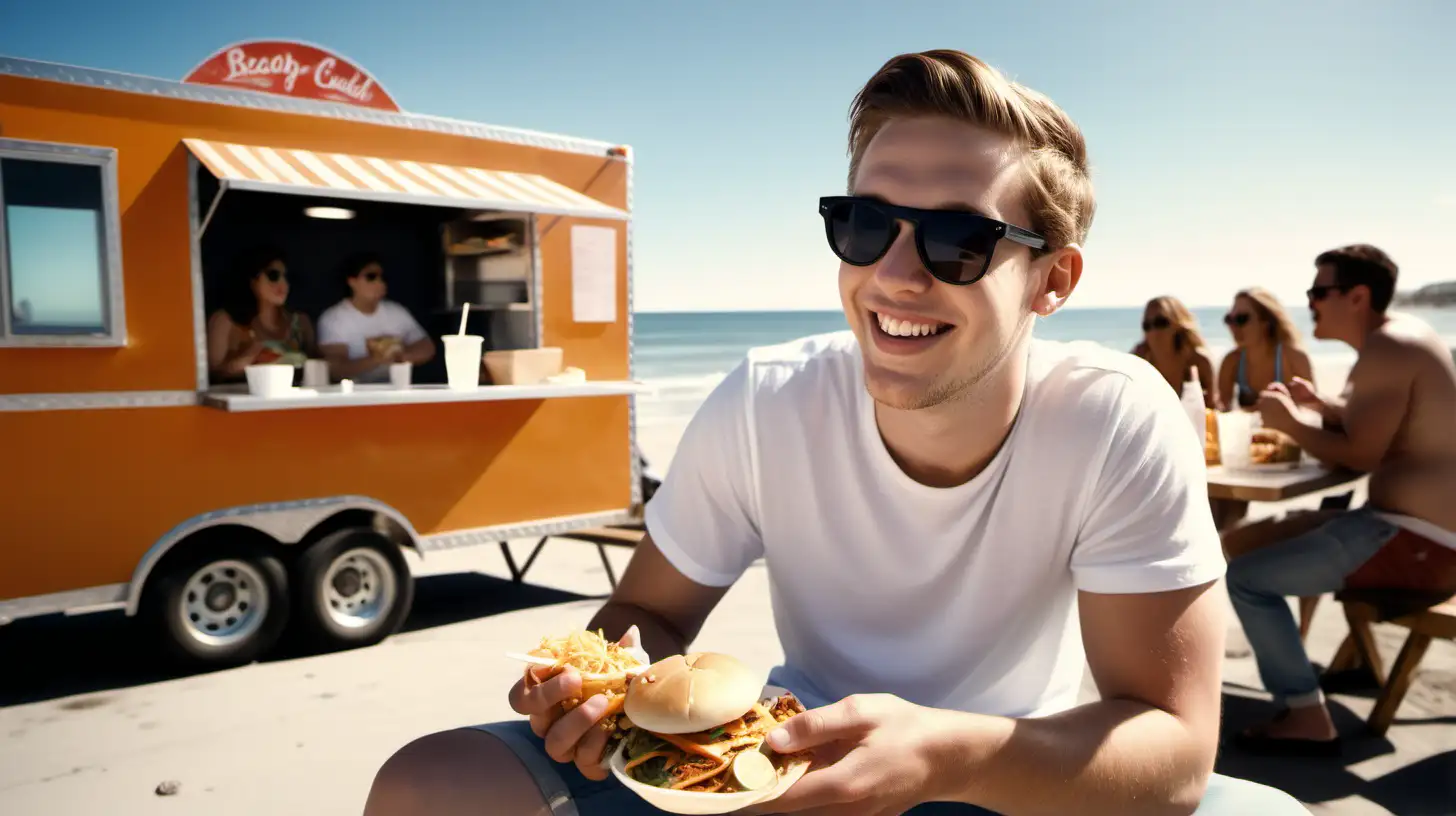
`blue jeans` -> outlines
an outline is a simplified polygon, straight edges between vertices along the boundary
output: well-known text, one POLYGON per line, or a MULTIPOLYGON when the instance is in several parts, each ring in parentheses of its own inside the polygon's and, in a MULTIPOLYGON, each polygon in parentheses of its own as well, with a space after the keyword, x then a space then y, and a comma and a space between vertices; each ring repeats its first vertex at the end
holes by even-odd
POLYGON ((1226 579, 1229 595, 1253 651, 1263 685, 1278 705, 1297 706, 1315 705, 1322 701, 1318 676, 1305 651, 1297 623, 1287 601, 1287 596, 1315 596, 1341 589, 1346 580, 1399 532, 1400 527, 1375 515, 1370 509, 1362 508, 1340 514, 1314 530, 1242 555, 1230 561, 1226 579))
MULTIPOLYGON (((612 778, 597 783, 582 776, 574 764, 557 764, 545 754, 543 741, 533 733, 525 720, 480 725, 475 728, 495 736, 510 746, 535 779, 553 816, 649 816, 662 813, 612 778)), ((1210 781, 1204 798, 1196 812, 1199 816, 1308 816, 1309 811, 1294 798, 1279 790, 1244 780, 1214 775, 1210 781)), ((949 803, 928 803, 908 811, 911 816, 972 816, 995 813, 972 805, 949 803)))

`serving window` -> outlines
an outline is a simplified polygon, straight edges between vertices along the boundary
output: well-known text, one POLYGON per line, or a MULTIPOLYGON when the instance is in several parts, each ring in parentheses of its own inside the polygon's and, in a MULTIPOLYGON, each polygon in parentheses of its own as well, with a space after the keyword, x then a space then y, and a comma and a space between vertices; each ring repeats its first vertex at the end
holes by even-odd
POLYGON ((126 343, 114 150, 0 138, 0 346, 120 346, 126 343))

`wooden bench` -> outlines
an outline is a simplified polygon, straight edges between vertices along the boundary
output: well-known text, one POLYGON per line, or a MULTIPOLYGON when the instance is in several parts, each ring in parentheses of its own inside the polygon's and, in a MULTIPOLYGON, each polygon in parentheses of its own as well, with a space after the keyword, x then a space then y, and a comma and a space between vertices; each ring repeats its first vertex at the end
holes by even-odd
POLYGON ((1336 672, 1354 668, 1362 664, 1368 667, 1381 689, 1367 723, 1372 732, 1381 736, 1388 730, 1431 641, 1436 638, 1456 640, 1456 597, 1443 600, 1416 596, 1412 592, 1393 590, 1343 590, 1334 596, 1343 606, 1350 633, 1331 662, 1329 672, 1336 672), (1373 624, 1382 622, 1409 629, 1409 634, 1387 678, 1374 636, 1373 624))
POLYGON ((606 546, 635 547, 645 535, 645 527, 640 523, 583 529, 544 536, 536 544, 524 563, 518 567, 506 541, 500 541, 499 545, 511 574, 514 583, 520 584, 548 541, 553 538, 561 538, 587 542, 596 546, 612 590, 616 590, 617 578, 606 552, 606 546))

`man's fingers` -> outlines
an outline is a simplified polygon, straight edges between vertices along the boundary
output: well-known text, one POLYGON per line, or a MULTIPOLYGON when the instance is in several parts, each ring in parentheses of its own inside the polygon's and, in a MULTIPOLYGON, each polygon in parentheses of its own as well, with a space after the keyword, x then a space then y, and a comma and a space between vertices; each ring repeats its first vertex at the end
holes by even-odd
POLYGON ((579 696, 581 691, 581 677, 574 667, 567 667, 558 674, 539 684, 526 689, 524 681, 520 682, 512 691, 511 698, 512 707, 517 713, 532 716, 544 714, 564 701, 579 696))
POLYGON ((607 701, 604 695, 595 695, 571 711, 564 714, 551 726, 549 731, 545 736, 545 749, 548 756, 559 762, 571 762, 575 758, 578 745, 591 729, 596 728, 598 722, 605 712, 607 701))
POLYGON ((596 725, 590 729, 578 744, 575 756, 575 763, 580 772, 587 778, 596 781, 604 780, 610 773, 603 763, 605 757, 603 756, 609 734, 605 728, 596 725))
POLYGON ((790 753, 800 751, 848 737, 860 731, 863 727, 864 721, 858 711, 859 703, 852 697, 830 705, 808 710, 793 717, 768 735, 769 746, 780 753, 790 753))

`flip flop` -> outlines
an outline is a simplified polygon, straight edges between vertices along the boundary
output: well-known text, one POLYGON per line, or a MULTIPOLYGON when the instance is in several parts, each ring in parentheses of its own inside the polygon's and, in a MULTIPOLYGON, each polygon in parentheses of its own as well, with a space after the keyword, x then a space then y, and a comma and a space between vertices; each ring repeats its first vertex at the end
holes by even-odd
POLYGON ((1243 732, 1235 735, 1233 742, 1234 746, 1241 751, 1252 755, 1268 757, 1290 757, 1337 758, 1343 755, 1342 739, 1338 737, 1328 740, 1317 740, 1298 738, 1279 738, 1266 735, 1243 732))

